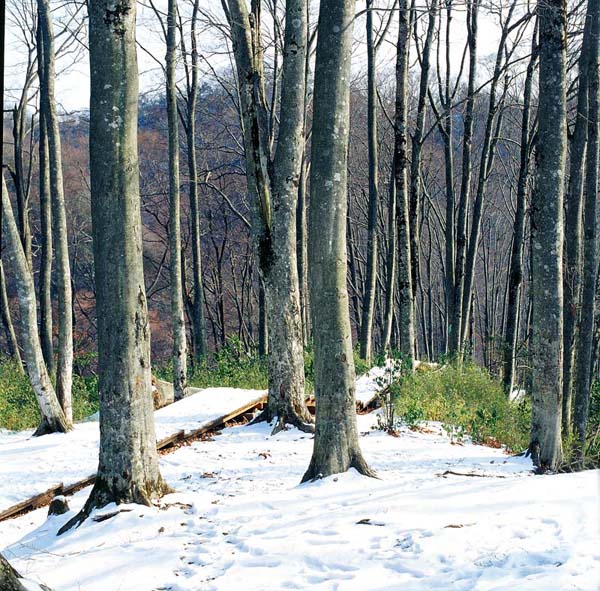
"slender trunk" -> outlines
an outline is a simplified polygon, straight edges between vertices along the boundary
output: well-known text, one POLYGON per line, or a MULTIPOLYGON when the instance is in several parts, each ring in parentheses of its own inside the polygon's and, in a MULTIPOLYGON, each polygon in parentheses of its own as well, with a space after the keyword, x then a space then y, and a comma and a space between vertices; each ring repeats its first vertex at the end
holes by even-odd
POLYGON ((411 259, 413 295, 416 299, 416 287, 419 281, 420 237, 419 238, 420 220, 421 182, 421 156, 427 108, 427 96, 429 84, 430 64, 430 55, 435 29, 437 5, 437 0, 432 0, 429 11, 427 30, 421 57, 421 71, 415 130, 411 138, 410 191, 409 205, 411 244, 411 259))
POLYGON ((400 301, 399 315, 400 323, 400 351, 409 363, 415 356, 415 320, 411 265, 410 226, 408 179, 408 156, 407 152, 408 138, 408 70, 410 35, 410 20, 408 0, 399 0, 399 27, 397 47, 396 76, 396 91, 394 135, 394 168, 397 202, 398 246, 399 250, 398 261, 398 272, 399 278, 398 293, 400 301))
POLYGON ((388 224, 388 237, 386 269, 385 305, 384 332, 382 346, 382 351, 388 351, 390 347, 392 329, 394 313, 395 292, 397 259, 397 214, 395 172, 395 167, 392 163, 392 170, 389 183, 388 224))
POLYGON ((368 152, 369 184, 367 246, 367 261, 360 331, 360 355, 362 359, 370 360, 372 355, 372 332, 377 280, 378 232, 377 224, 378 204, 378 148, 377 125, 376 52, 373 25, 373 19, 372 0, 367 0, 366 4, 367 8, 366 25, 367 29, 368 107, 368 152))
POLYGON ((533 305, 532 328, 532 422, 530 450, 534 463, 542 470, 556 470, 560 463, 562 454, 561 435, 562 388, 562 317, 563 307, 562 258, 564 233, 563 226, 563 199, 566 156, 566 0, 538 0, 540 60, 539 74, 538 141, 536 155, 536 183, 532 201, 532 293, 533 305))
POLYGON ((54 42, 50 6, 48 0, 38 0, 38 18, 41 29, 43 70, 40 92, 41 105, 48 141, 48 155, 52 209, 52 223, 53 243, 55 250, 58 313, 57 317, 58 335, 56 390, 62 407, 68 419, 72 421, 72 399, 73 340, 72 289, 68 245, 67 222, 63 184, 61 146, 59 123, 56 108, 54 88, 55 80, 55 65, 54 42))
POLYGON ((563 394, 562 427, 563 433, 566 437, 571 433, 572 423, 572 404, 576 354, 578 342, 577 337, 581 300, 582 246, 582 226, 584 171, 588 126, 588 81, 590 53, 591 18, 587 17, 585 23, 579 64, 578 91, 575 124, 571 144, 569 183, 566 199, 565 256, 563 284, 564 294, 564 319, 563 342, 564 353, 563 372, 563 394))
POLYGON ((471 188, 472 166, 472 146, 477 69, 477 49, 479 0, 467 0, 467 22, 469 53, 469 72, 467 94, 465 104, 464 126, 462 146, 462 165, 461 184, 456 231, 456 259, 454 289, 453 317, 451 321, 450 346, 450 353, 460 353, 462 349, 462 336, 465 331, 462 323, 467 323, 468 319, 463 317, 463 302, 467 248, 467 223, 471 188))
POLYGON ((201 232, 201 217, 198 188, 197 154, 195 141, 196 137, 196 109, 199 89, 198 72, 198 55, 196 29, 199 10, 199 0, 195 0, 191 20, 191 73, 187 104, 187 123, 186 128, 188 173, 189 181, 189 193, 191 220, 192 274, 193 286, 193 298, 191 308, 191 312, 193 331, 193 348, 195 364, 201 362, 206 356, 208 352, 207 343, 202 263, 201 232))
POLYGON ((354 0, 321 0, 319 17, 315 72, 311 178, 311 203, 309 221, 309 276, 315 355, 316 430, 312 458, 302 481, 312 480, 343 472, 353 467, 363 474, 372 474, 360 451, 355 406, 355 377, 347 284, 347 246, 346 241, 347 193, 347 166, 349 127, 349 88, 354 4, 354 0))
POLYGON ((592 358, 594 335, 596 277, 598 262, 597 221, 598 179, 599 151, 600 78, 600 6, 598 2, 590 1, 588 5, 588 17, 591 31, 589 48, 588 105, 588 142, 585 166, 585 200, 584 209, 583 274, 581 319, 577 351, 577 386, 574 403, 574 426, 579 441, 581 458, 583 460, 589 409, 590 394, 592 379, 592 358))
POLYGON ((530 150, 531 141, 530 136, 531 93, 537 55, 536 41, 534 36, 524 87, 524 100, 521 124, 520 164, 517 188, 515 220, 510 263, 508 291, 508 301, 503 356, 503 382, 506 394, 509 395, 512 391, 515 378, 516 354, 518 338, 519 318, 521 288, 523 280, 523 265, 527 208, 527 187, 529 176, 530 150))
POLYGON ((151 391, 150 336, 146 295, 144 286, 137 136, 138 77, 135 32, 136 6, 134 0, 122 0, 116 12, 113 0, 96 0, 90 3, 89 38, 91 81, 90 130, 90 161, 92 225, 98 325, 98 364, 100 407, 100 443, 99 464, 95 484, 81 513, 60 529, 59 534, 82 522, 94 508, 113 503, 138 503, 147 505, 169 490, 159 472, 151 391))
POLYGON ((2 225, 3 235, 6 241, 7 257, 14 274, 18 279, 16 285, 20 315, 19 330, 27 372, 32 388, 36 396, 41 413, 41 422, 35 434, 40 435, 53 432, 66 432, 72 428, 71 422, 62 409, 51 382, 43 358, 38 333, 35 288, 32 273, 24 253, 5 182, 2 175, 2 225))
POLYGON ((177 0, 168 0, 167 29, 166 80, 168 131, 169 173, 169 259, 171 312, 173 347, 172 353, 174 398, 178 401, 184 397, 187 383, 187 349, 183 294, 182 272, 180 204, 179 171, 179 139, 176 80, 177 22, 177 0))
POLYGON ((9 354, 17 364, 21 372, 23 372, 23 366, 10 311, 8 298, 7 294, 5 274, 1 258, 0 261, 0 314, 7 341, 9 354))

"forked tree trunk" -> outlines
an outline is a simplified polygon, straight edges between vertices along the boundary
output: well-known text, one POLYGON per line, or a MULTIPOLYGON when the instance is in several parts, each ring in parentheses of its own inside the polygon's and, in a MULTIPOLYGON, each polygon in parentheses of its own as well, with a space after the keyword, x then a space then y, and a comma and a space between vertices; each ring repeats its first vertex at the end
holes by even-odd
POLYGON ((532 202, 532 364, 532 424, 530 450, 533 461, 540 470, 556 470, 561 460, 562 362, 563 358, 562 339, 563 285, 562 281, 563 225, 563 202, 566 156, 566 0, 538 0, 540 58, 539 77, 538 137, 536 157, 536 182, 532 202))
POLYGON ((64 414, 54 390, 43 359, 38 333, 35 288, 32 273, 24 253, 5 182, 2 175, 2 225, 3 235, 6 241, 7 258, 17 279, 16 284, 20 315, 19 323, 20 327, 19 333, 28 375, 33 390, 37 399, 41 414, 41 422, 34 435, 41 435, 54 432, 66 432, 72 427, 71 422, 64 414))
POLYGON ((296 224, 298 189, 303 155, 305 83, 308 8, 305 0, 287 0, 283 55, 280 120, 277 147, 273 161, 270 160, 266 108, 260 35, 259 3, 253 3, 253 15, 249 14, 244 0, 229 0, 228 7, 240 91, 246 160, 246 172, 249 192, 254 198, 254 232, 261 274, 264 283, 269 353, 269 396, 264 418, 271 420, 277 418, 276 431, 287 423, 312 432, 312 419, 305 405, 303 343, 296 250, 296 224))
POLYGON ((91 82, 90 129, 90 155, 92 219, 98 326, 98 364, 100 407, 100 441, 99 464, 95 484, 82 512, 61 528, 60 533, 82 522, 94 508, 113 503, 132 503, 149 504, 169 490, 159 471, 154 424, 150 361, 150 331, 144 283, 137 141, 138 79, 135 32, 136 6, 134 0, 121 0, 116 11, 113 0, 92 0, 89 7, 90 17, 89 35, 91 82))
POLYGON ((577 351, 577 386, 574 403, 574 425, 578 441, 580 459, 583 459, 590 400, 592 377, 594 334, 596 276, 598 264, 597 219, 599 146, 600 84, 600 3, 591 0, 588 4, 588 18, 591 31, 589 48, 588 138, 585 167, 584 239, 583 246, 584 254, 581 317, 577 351))
POLYGON ((181 400, 185 395, 187 376, 187 354, 186 329, 184 312, 181 247, 181 226, 179 176, 179 139, 176 76, 177 24, 177 0, 169 0, 168 5, 167 28, 166 83, 168 130, 169 178, 169 261, 171 312, 173 347, 172 353, 173 373, 173 383, 175 400, 181 400))
POLYGON ((315 363, 316 429, 312 458, 302 481, 312 480, 345 471, 353 467, 363 474, 372 475, 359 447, 355 405, 355 376, 347 285, 347 254, 346 231, 347 203, 347 158, 349 131, 349 91, 354 0, 322 0, 320 6, 315 72, 313 130, 311 153, 311 202, 309 218, 309 272, 315 363))
POLYGON ((39 59, 43 60, 43 77, 41 81, 40 96, 48 143, 48 155, 52 209, 52 229, 55 252, 58 310, 57 320, 58 334, 56 392, 62 407, 69 421, 72 420, 73 326, 72 301, 72 290, 68 244, 67 223, 63 183, 61 145, 59 125, 54 94, 55 66, 54 39, 49 0, 38 0, 38 17, 42 41, 42 54, 39 59))

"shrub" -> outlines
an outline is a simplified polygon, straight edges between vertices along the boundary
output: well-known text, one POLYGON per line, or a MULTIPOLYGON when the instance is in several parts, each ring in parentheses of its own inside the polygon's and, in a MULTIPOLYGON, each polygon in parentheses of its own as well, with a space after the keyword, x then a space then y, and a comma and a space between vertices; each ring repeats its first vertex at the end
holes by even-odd
POLYGON ((509 402, 504 394, 501 382, 492 378, 487 371, 470 362, 456 363, 423 372, 416 372, 403 377, 391 386, 395 402, 395 410, 400 419, 411 427, 424 420, 440 421, 453 438, 460 439, 467 434, 475 443, 502 444, 512 450, 520 451, 526 448, 529 442, 530 420, 530 404, 528 398, 517 404, 509 402))

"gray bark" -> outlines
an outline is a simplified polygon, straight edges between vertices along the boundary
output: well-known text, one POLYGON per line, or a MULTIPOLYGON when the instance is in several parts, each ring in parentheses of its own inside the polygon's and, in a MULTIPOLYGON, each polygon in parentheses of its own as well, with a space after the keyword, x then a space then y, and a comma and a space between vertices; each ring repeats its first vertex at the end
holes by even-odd
POLYGON ((527 208, 527 187, 530 171, 530 160, 531 134, 530 130, 531 94, 537 56, 537 46, 534 38, 524 86, 524 100, 521 124, 520 162, 517 190, 513 240, 512 244, 509 276, 507 312, 503 356, 503 382, 506 394, 509 395, 512 391, 515 377, 516 355, 518 336, 521 289, 523 278, 523 265, 527 208))
POLYGON ((599 145, 600 85, 600 3, 591 0, 588 4, 587 18, 589 22, 590 32, 588 76, 589 91, 588 98, 588 141, 585 165, 585 185, 583 259, 583 275, 581 317, 577 351, 577 386, 574 402, 574 425, 580 448, 579 453, 583 455, 586 437, 592 376, 594 332, 596 276, 598 265, 597 220, 599 145))
POLYGON ((172 357, 175 400, 181 400, 185 395, 187 376, 187 354, 186 329, 184 312, 181 247, 181 225, 179 177, 179 139, 176 76, 177 24, 177 0, 169 0, 167 22, 166 84, 168 131, 169 177, 169 260, 171 311, 173 346, 172 357))
POLYGON ((10 311, 7 293, 5 274, 1 258, 0 261, 0 314, 7 340, 9 356, 14 359, 21 371, 23 371, 23 367, 20 353, 10 311))
POLYGON ((562 422, 563 434, 567 436, 571 433, 572 404, 577 340, 581 298, 582 248, 582 226, 584 171, 588 126, 588 82, 591 21, 588 17, 585 23, 579 65, 577 104, 574 129, 571 141, 569 184, 566 200, 565 245, 565 257, 563 282, 564 296, 564 319, 563 342, 564 351, 563 374, 563 399, 562 422))
POLYGON ((150 334, 143 268, 137 137, 138 74, 135 33, 136 6, 134 0, 94 0, 90 5, 90 26, 89 30, 91 87, 90 124, 90 154, 92 221, 98 328, 98 361, 100 412, 100 444, 99 463, 95 485, 81 513, 61 528, 60 533, 82 522, 94 507, 101 507, 113 502, 149 504, 169 490, 159 471, 154 424, 150 360, 150 334))
POLYGON ((536 181, 532 202, 532 358, 532 422, 530 450, 533 461, 540 470, 557 470, 561 460, 562 363, 563 293, 562 270, 563 238, 563 202, 566 156, 566 0, 539 0, 538 5, 540 58, 539 75, 538 139, 536 155, 536 181))
POLYGON ((472 163, 473 114, 474 110, 477 70, 477 45, 479 0, 467 0, 467 23, 469 54, 469 72, 467 94, 465 105, 464 128, 462 146, 462 166, 461 183, 456 230, 456 260, 453 292, 454 300, 452 308, 453 316, 450 321, 449 330, 449 348, 451 353, 461 353, 463 344, 462 337, 465 331, 463 324, 467 324, 468 319, 463 317, 463 303, 467 249, 467 221, 471 188, 472 163))
POLYGON ((186 127, 188 172, 189 180, 189 193, 191 216, 192 280, 193 278, 193 299, 191 307, 191 313, 193 329, 194 358, 197 363, 206 357, 208 350, 207 345, 202 263, 200 211, 198 188, 197 155, 195 142, 196 134, 196 108, 199 87, 198 78, 198 55, 196 30, 199 7, 199 0, 195 0, 192 16, 191 27, 191 74, 188 88, 187 105, 187 120, 186 127))
POLYGON ((19 574, 8 562, 1 554, 0 557, 0 591, 27 591, 26 587, 22 583, 22 578, 19 574))
POLYGON ((397 260, 397 230, 395 168, 392 162, 392 171, 389 183, 388 224, 387 254, 386 261, 386 275, 384 325, 384 329, 382 343, 382 350, 387 352, 390 347, 394 314, 395 293, 397 260))
POLYGON ((349 132, 349 91, 354 0, 321 0, 319 17, 315 72, 313 128, 311 151, 311 204, 309 216, 309 276, 315 359, 316 428, 312 458, 302 481, 312 480, 346 471, 352 467, 364 474, 373 475, 359 448, 355 406, 355 378, 347 285, 347 254, 346 231, 347 205, 347 156, 349 132))
POLYGON ((408 177, 408 69, 410 37, 410 20, 408 0, 399 0, 399 27, 397 47, 396 76, 396 106, 394 128, 394 168, 397 200, 398 248, 398 266, 399 326, 400 330, 398 347, 409 363, 413 359, 415 352, 415 320, 410 238, 410 223, 408 177))
POLYGON ((368 152, 369 184, 366 278, 364 288, 362 315, 360 326, 360 357, 368 361, 372 358, 372 332, 377 279, 378 237, 377 219, 378 215, 378 149, 377 116, 376 61, 375 33, 373 29, 373 0, 366 0, 367 9, 366 22, 367 52, 368 104, 367 108, 368 116, 368 152))
POLYGON ((65 202, 63 184, 61 146, 59 125, 54 94, 55 72, 55 59, 54 42, 50 6, 48 0, 38 0, 38 17, 42 41, 43 76, 40 89, 41 107, 45 123, 48 143, 48 155, 52 208, 52 232, 55 251, 58 312, 57 318, 58 332, 56 391, 62 407, 68 419, 72 421, 72 400, 73 338, 72 292, 65 202))
POLYGON ((33 390, 37 399, 41 414, 41 422, 35 434, 40 435, 53 432, 66 432, 72 427, 71 422, 64 414, 49 377, 43 358, 38 333, 35 288, 32 273, 24 253, 5 182, 2 175, 2 229, 6 244, 7 258, 14 274, 18 279, 16 285, 20 315, 19 324, 20 339, 28 376, 33 390))
POLYGON ((303 154, 305 85, 308 9, 306 0, 287 0, 283 55, 280 121, 276 151, 272 162, 269 153, 269 135, 262 67, 262 48, 260 37, 260 3, 253 4, 253 14, 249 15, 244 0, 230 0, 228 4, 241 100, 248 191, 254 198, 254 232, 257 245, 260 270, 264 282, 269 351, 269 396, 264 418, 270 420, 277 418, 276 430, 288 423, 308 431, 312 430, 312 419, 305 405, 303 344, 296 248, 296 223, 298 191, 303 154))

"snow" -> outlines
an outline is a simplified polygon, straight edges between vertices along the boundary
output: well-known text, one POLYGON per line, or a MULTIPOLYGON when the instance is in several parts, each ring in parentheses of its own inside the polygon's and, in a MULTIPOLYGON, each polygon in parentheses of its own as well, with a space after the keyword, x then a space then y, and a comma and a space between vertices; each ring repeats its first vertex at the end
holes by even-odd
MULTIPOLYGON (((529 459, 507 456, 502 450, 469 444, 454 446, 439 424, 430 423, 419 432, 401 428, 398 438, 373 429, 378 417, 374 414, 358 416, 361 449, 379 479, 366 478, 352 471, 311 483, 299 484, 311 456, 313 438, 292 428, 271 437, 271 426, 262 424, 226 429, 211 441, 199 441, 160 457, 162 474, 176 492, 162 499, 158 507, 125 505, 104 507, 79 527, 57 538, 56 531, 84 504, 89 488, 68 499, 72 512, 48 518, 46 508, 0 523, 0 550, 27 578, 45 583, 56 591, 277 591, 293 589, 324 591, 515 591, 597 590, 600 573, 599 471, 534 477, 529 459)), ((3 499, 40 477, 30 453, 40 454, 51 439, 31 440, 17 434, 2 434, 0 449, 3 499), (7 485, 4 448, 12 449, 13 476, 7 485), (28 467, 17 476, 18 448, 28 467)), ((195 428, 210 413, 192 397, 157 412, 157 432, 195 428)), ((80 445, 93 452, 91 432, 77 428, 69 445, 58 448, 63 456, 52 477, 57 480, 69 481, 65 471, 81 462, 80 445)), ((222 390, 209 393, 211 412, 222 414, 260 396, 262 392, 222 390)), ((356 389, 372 397, 377 375, 360 378, 356 389)))
MULTIPOLYGON (((62 483, 66 485, 73 484, 91 475, 96 471, 98 458, 99 430, 97 421, 89 421, 76 425, 72 432, 65 434, 53 434, 38 438, 31 437, 33 431, 14 432, 0 431, 0 513, 18 503, 62 483)), ((175 404, 162 408, 155 413, 156 436, 158 441, 181 430, 189 431, 198 428, 212 420, 264 396, 265 391, 224 388, 209 388, 190 396, 175 404)))

